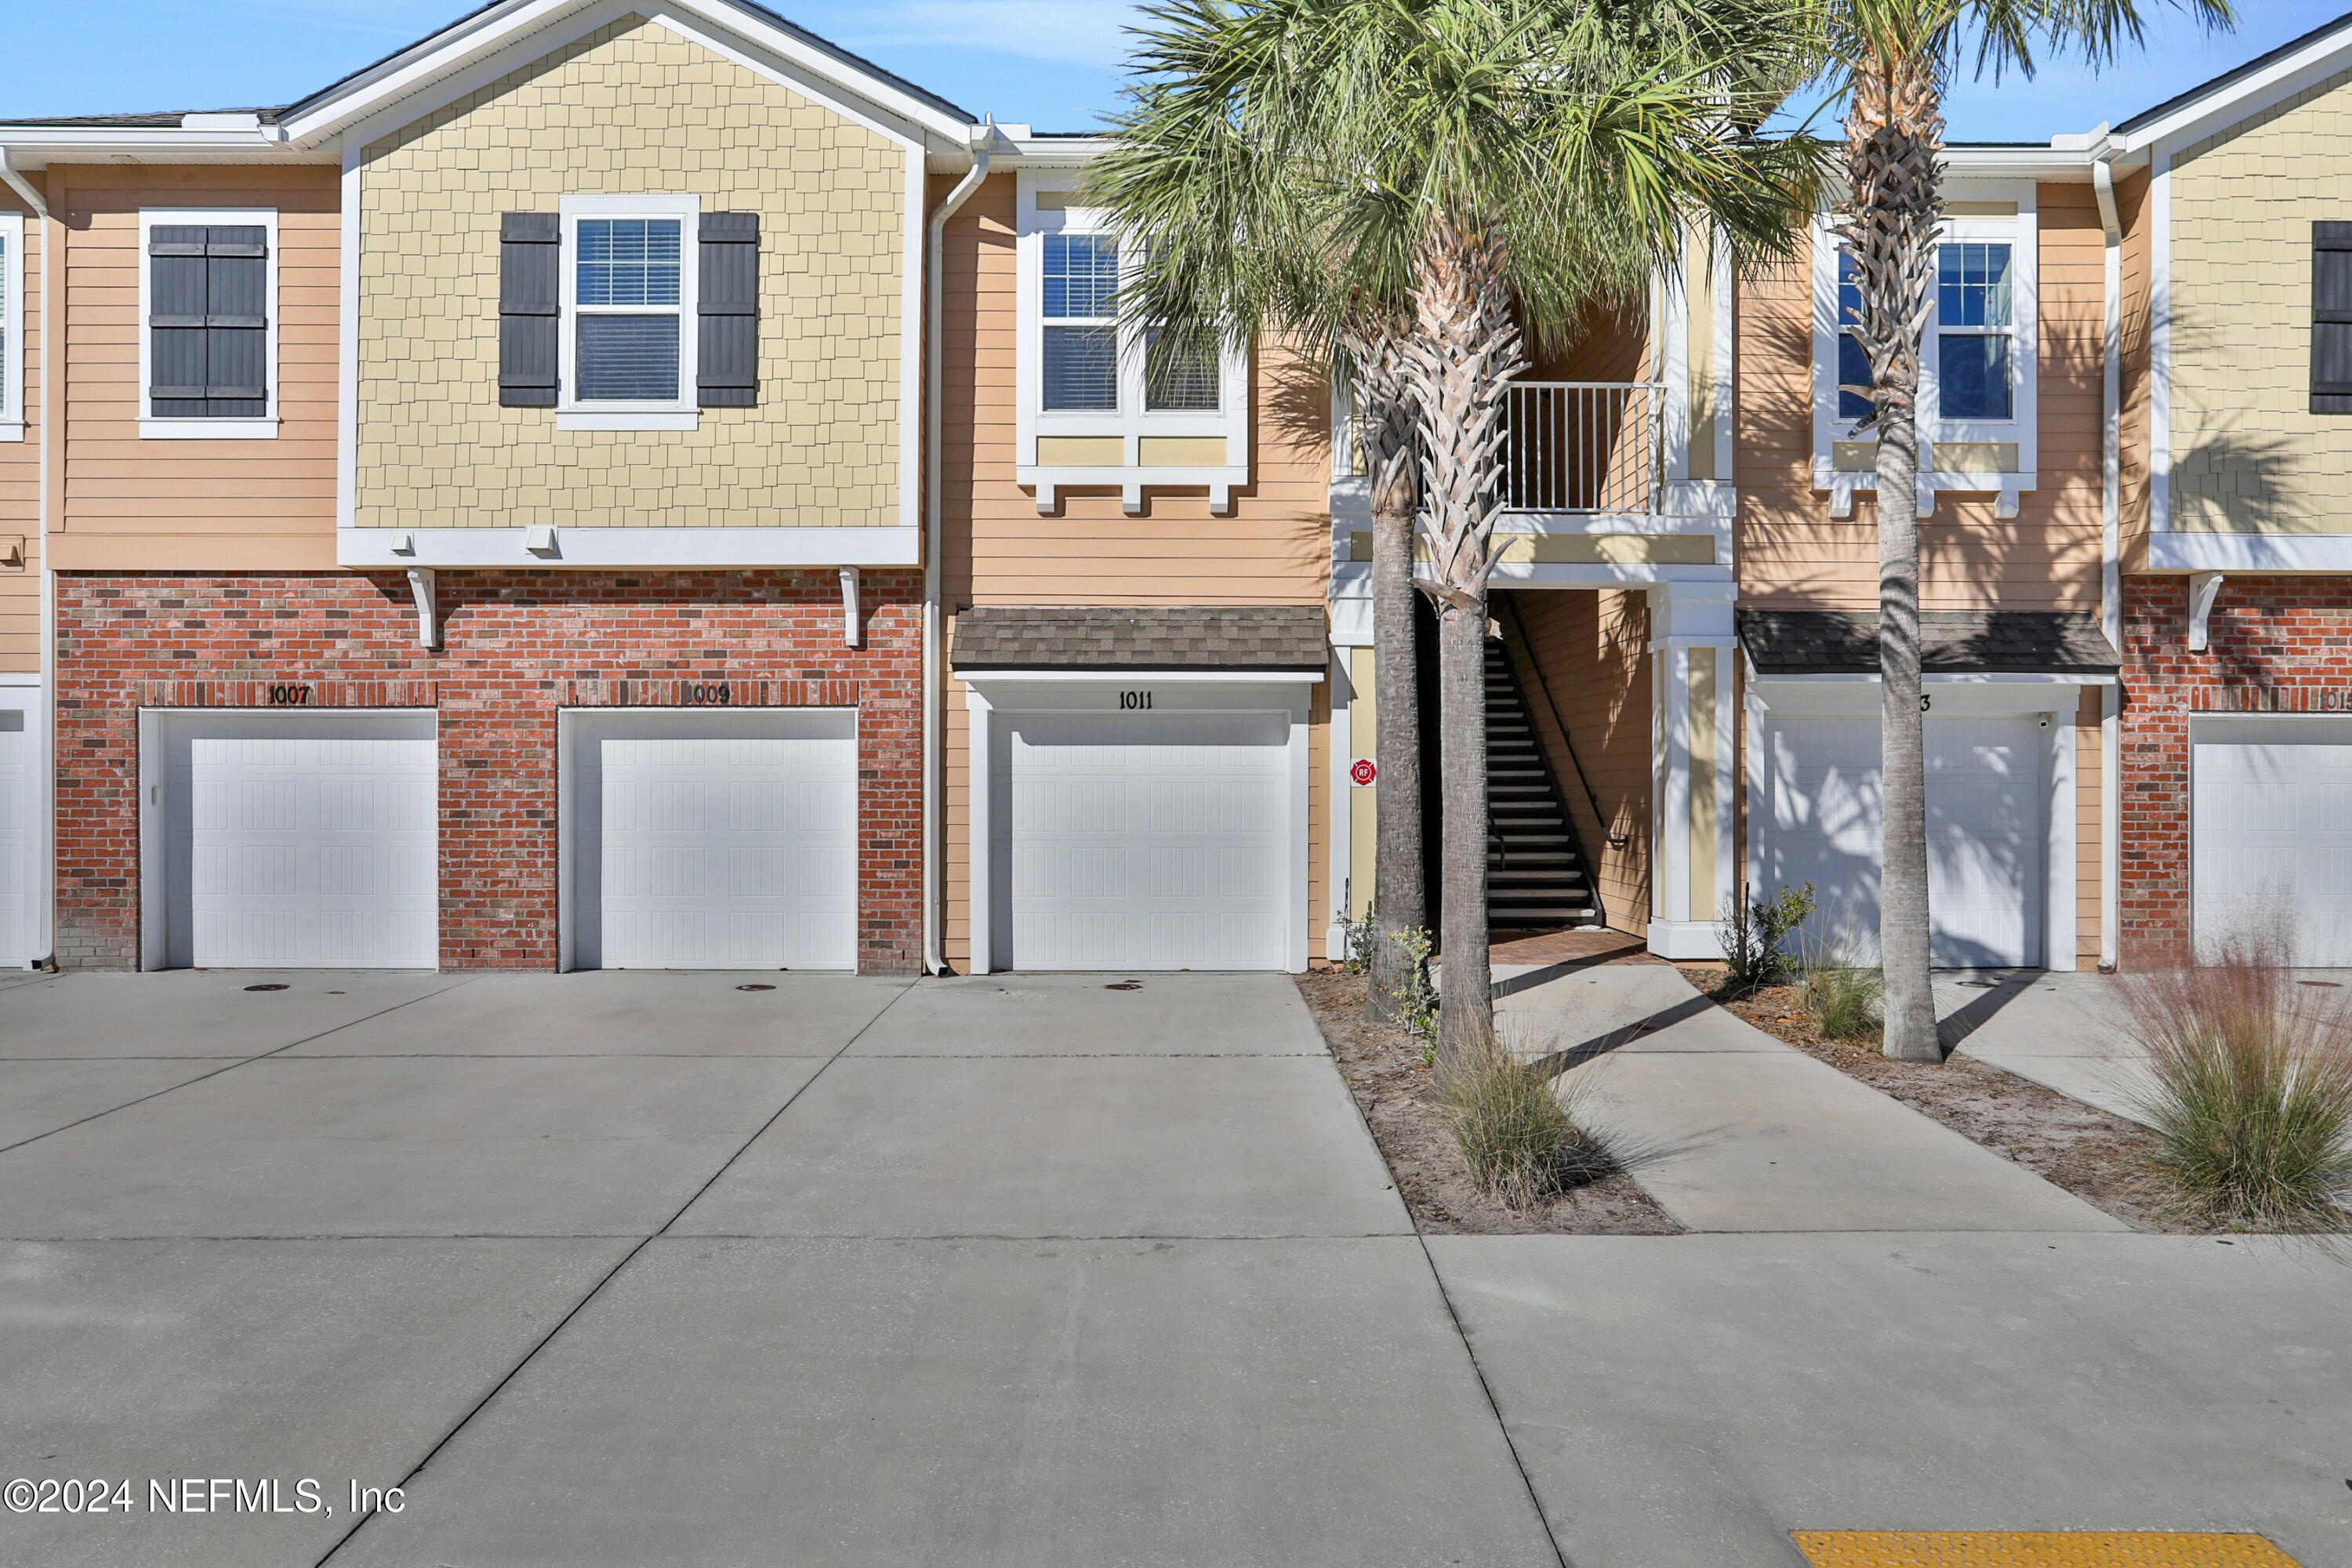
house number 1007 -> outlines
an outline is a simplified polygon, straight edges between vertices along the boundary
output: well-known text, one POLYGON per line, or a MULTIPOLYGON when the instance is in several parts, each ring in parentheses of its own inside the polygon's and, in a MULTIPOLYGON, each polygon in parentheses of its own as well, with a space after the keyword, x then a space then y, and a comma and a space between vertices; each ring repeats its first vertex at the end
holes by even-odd
POLYGON ((1152 693, 1148 690, 1126 690, 1119 693, 1119 705, 1122 710, 1149 710, 1152 708, 1152 693))

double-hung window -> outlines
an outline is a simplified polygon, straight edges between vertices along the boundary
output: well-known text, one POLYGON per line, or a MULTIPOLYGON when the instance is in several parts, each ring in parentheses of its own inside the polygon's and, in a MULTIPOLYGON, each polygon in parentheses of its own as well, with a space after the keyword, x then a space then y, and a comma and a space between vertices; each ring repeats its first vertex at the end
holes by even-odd
MULTIPOLYGON (((2000 516, 2014 516, 2019 493, 2036 488, 2036 318, 2034 293, 2037 221, 2031 185, 1972 187, 1952 199, 1934 254, 1919 353, 1918 428, 1922 500, 1931 506, 1934 491, 1995 493, 2000 516), (2015 191, 2015 200, 1972 199, 2015 191)), ((1847 515, 1853 490, 1874 488, 1877 434, 1870 425, 1872 372, 1856 334, 1861 302, 1855 260, 1837 243, 1832 221, 1825 214, 1815 225, 1815 349, 1814 489, 1831 491, 1832 516, 1847 515)))
POLYGON ((1116 319, 1120 246, 1115 237, 1102 234, 1049 234, 1044 237, 1042 289, 1043 407, 1055 412, 1115 412, 1118 409, 1119 378, 1118 330, 1116 319))
POLYGON ((699 214, 697 197, 566 197, 562 203, 562 371, 559 412, 568 423, 622 427, 691 426, 696 418, 698 233, 699 214))
POLYGON ((1020 232, 1017 482, 1034 488, 1039 508, 1051 511, 1064 489, 1117 487, 1129 512, 1142 510, 1145 489, 1209 490, 1213 510, 1228 510, 1234 489, 1248 482, 1251 444, 1246 347, 1239 342, 1179 352, 1157 330, 1121 316, 1119 302, 1145 265, 1142 250, 1112 231, 1102 212, 1084 206, 1082 192, 1048 184, 1056 171, 1022 174, 1018 200, 1020 232))
POLYGON ((147 438, 270 438, 277 436, 278 215, 275 210, 144 210, 141 211, 142 379, 141 434, 147 438))
POLYGON ((16 441, 24 439, 24 377, 23 316, 25 222, 22 215, 0 212, 0 441, 16 441))

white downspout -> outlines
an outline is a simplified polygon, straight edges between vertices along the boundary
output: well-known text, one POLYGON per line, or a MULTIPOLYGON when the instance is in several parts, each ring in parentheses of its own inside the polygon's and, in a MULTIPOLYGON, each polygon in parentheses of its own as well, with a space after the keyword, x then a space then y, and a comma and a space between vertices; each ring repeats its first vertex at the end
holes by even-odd
MULTIPOLYGON (((2111 645, 2120 652, 2120 465, 2121 233, 2111 163, 2102 157, 2091 166, 2104 236, 2104 345, 2102 395, 2102 531, 2101 626, 2111 645)), ((2120 931, 2120 677, 2117 684, 2104 689, 2101 726, 2100 911, 2100 972, 2113 973, 2118 964, 2120 931)))
POLYGON ((946 225, 988 176, 993 122, 974 129, 970 140, 972 166, 929 216, 927 234, 926 439, 923 631, 923 713, 922 829, 924 964, 927 974, 944 973, 942 904, 944 845, 940 783, 944 731, 940 657, 941 579, 944 334, 943 249, 946 225))
POLYGON ((32 901, 36 923, 33 956, 55 963, 55 732, 57 703, 55 575, 51 568, 48 540, 53 530, 53 467, 50 457, 55 404, 54 388, 63 363, 56 303, 61 297, 62 269, 56 265, 47 204, 42 193, 11 163, 6 148, 0 146, 0 179, 31 208, 40 237, 41 322, 39 449, 37 454, 37 514, 41 566, 37 636, 41 689, 41 734, 37 741, 40 783, 37 801, 40 851, 32 868, 42 892, 32 901))

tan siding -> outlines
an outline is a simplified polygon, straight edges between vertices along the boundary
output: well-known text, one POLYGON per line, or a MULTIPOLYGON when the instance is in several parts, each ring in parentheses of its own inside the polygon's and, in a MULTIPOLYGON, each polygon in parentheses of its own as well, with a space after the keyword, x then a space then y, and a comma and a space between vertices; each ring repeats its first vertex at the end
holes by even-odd
POLYGON ((51 559, 59 570, 147 568, 308 570, 332 563, 336 474, 337 297, 340 264, 339 180, 332 167, 213 167, 170 169, 78 167, 52 172, 54 209, 66 212, 66 312, 73 355, 62 388, 66 440, 61 524, 51 559), (278 437, 265 441, 161 441, 138 438, 143 390, 139 384, 139 211, 143 206, 275 206, 278 211, 278 437))
POLYGON ((11 192, 0 187, 0 212, 25 214, 20 311, 24 336, 24 440, 0 443, 0 542, 21 541, 21 563, 14 567, 0 564, 0 673, 36 673, 39 665, 39 591, 43 524, 39 510, 40 446, 47 435, 40 420, 45 311, 48 301, 41 273, 43 222, 27 211, 11 192))
POLYGON ((899 478, 908 153, 901 144, 642 16, 626 16, 367 147, 362 180, 360 527, 684 526, 891 526, 901 522, 899 478), (561 432, 553 411, 498 404, 499 219, 505 210, 555 212, 567 194, 694 194, 710 209, 761 214, 760 406, 703 410, 693 432, 561 432))
MULTIPOLYGON (((1321 604, 1326 597, 1328 557, 1327 393, 1274 351, 1262 353, 1253 382, 1254 484, 1235 493, 1234 516, 1213 517, 1205 493, 1147 490, 1146 515, 1127 517, 1116 492, 1066 492, 1056 516, 1039 516, 1033 493, 1016 485, 1014 179, 1003 174, 990 178, 948 226, 943 315, 943 613, 975 605, 1125 605, 1321 604)), ((961 685, 948 682, 946 858, 948 958, 958 969, 969 967, 970 821, 967 719, 961 685)), ((1328 686, 1318 689, 1313 708, 1308 952, 1319 961, 1328 916, 1328 686)), ((929 199, 937 202, 952 182, 934 179, 929 199)))
POLYGON ((2312 221, 2346 216, 2342 170, 2352 154, 2352 72, 2341 72, 2177 155, 2172 163, 2169 282, 2171 395, 2168 527, 2175 531, 2352 532, 2352 419, 2309 412, 2312 221))
MULTIPOLYGON (((1998 520, 1993 497, 1943 495, 1921 524, 1922 603, 1926 608, 2097 609, 2101 542, 2100 405, 2104 347, 2104 241, 2093 195, 2087 184, 2040 186, 2039 488, 2023 495, 2016 520, 1998 520)), ((1810 262, 1802 258, 1759 272, 1742 288, 1736 329, 1738 344, 1735 475, 1741 492, 1737 540, 1743 604, 1867 610, 1877 601, 1877 547, 1874 498, 1859 494, 1850 520, 1830 519, 1826 495, 1811 490, 1810 262)))
POLYGON ((1570 808, 1581 849, 1591 859, 1607 922, 1614 929, 1645 932, 1649 914, 1650 662, 1644 652, 1648 621, 1646 599, 1639 590, 1517 591, 1508 595, 1528 640, 1509 639, 1545 750, 1570 808), (1612 833, 1624 836, 1624 847, 1613 849, 1607 840, 1612 833), (1580 785, 1579 763, 1591 796, 1580 785))
POLYGON ((2144 173, 2117 183, 2116 193, 2122 239, 2120 249, 2120 374, 2119 530, 2123 566, 2127 571, 2145 562, 2149 515, 2151 431, 2150 311, 2152 294, 2152 216, 2151 177, 2144 173))

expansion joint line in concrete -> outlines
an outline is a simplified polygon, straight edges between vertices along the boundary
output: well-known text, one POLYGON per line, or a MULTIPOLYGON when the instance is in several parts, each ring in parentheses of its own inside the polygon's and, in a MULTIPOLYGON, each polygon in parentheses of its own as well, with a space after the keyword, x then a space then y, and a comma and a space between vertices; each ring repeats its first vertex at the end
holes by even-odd
MULTIPOLYGON (((443 995, 471 983, 472 976, 419 995, 257 1055, 238 1058, 206 1072, 0 1147, 0 1155, 153 1099, 159 1098, 254 1062, 264 1060, 339 1032, 380 1018, 418 1002, 443 995)), ((33 1058, 37 1059, 165 1059, 162 1058, 33 1058)), ((197 1061, 218 1058, 184 1058, 197 1061)))
MULTIPOLYGON (((432 1462, 650 1243, 667 1233, 808 1089, 914 987, 906 984, 858 1028, 711 1173, 660 1226, 637 1240, 562 1317, 523 1353, 500 1379, 444 1434, 403 1477, 397 1487, 407 1488, 432 1462)), ((361 1514, 317 1561, 316 1568, 324 1568, 378 1512, 373 1508, 361 1514)))

